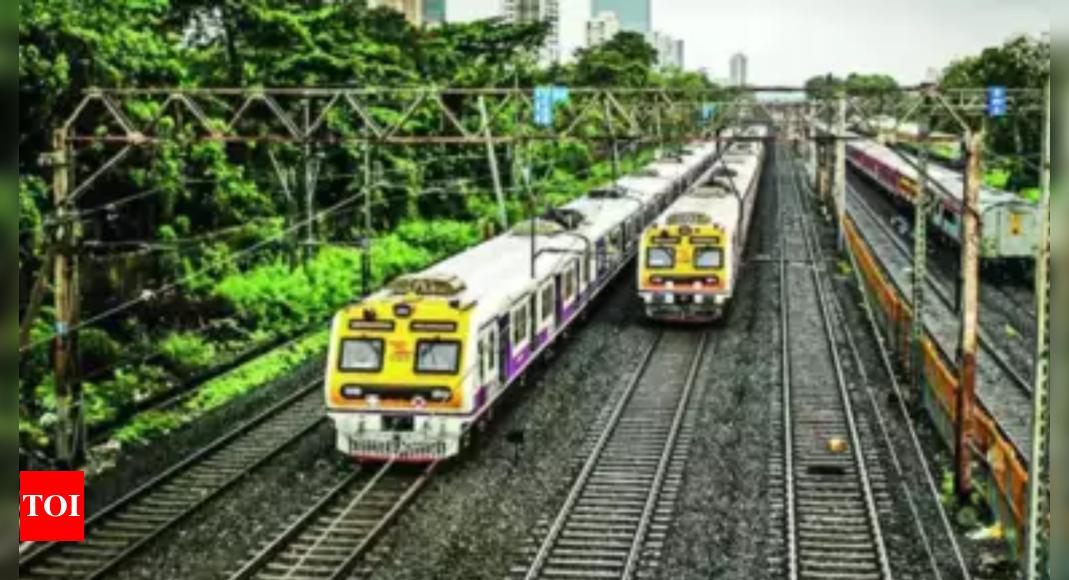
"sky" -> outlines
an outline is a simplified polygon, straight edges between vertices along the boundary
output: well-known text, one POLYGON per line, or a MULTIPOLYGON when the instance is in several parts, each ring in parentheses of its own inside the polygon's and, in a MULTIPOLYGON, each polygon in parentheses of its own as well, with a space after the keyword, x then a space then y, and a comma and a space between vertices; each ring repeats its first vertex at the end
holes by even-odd
MULTIPOLYGON (((977 53, 1018 33, 1040 34, 1049 30, 1055 0, 653 0, 653 27, 686 42, 686 68, 693 69, 706 68, 713 79, 728 78, 730 56, 739 51, 749 56, 750 85, 800 85, 816 74, 888 73, 906 85, 924 81, 930 68, 941 68, 955 59, 977 53), (882 43, 873 39, 890 39, 882 43)), ((585 43, 585 25, 590 16, 590 0, 561 0, 561 32, 562 54, 571 54, 585 43)), ((455 22, 496 15, 500 0, 448 0, 448 19, 455 22)))

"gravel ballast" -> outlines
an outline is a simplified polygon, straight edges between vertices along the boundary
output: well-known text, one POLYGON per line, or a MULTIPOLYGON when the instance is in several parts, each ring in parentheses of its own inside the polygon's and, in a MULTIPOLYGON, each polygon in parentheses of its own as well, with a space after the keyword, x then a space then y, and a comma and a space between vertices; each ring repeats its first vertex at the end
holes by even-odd
POLYGON ((581 329, 539 380, 533 381, 514 396, 473 454, 436 478, 370 558, 374 574, 357 576, 383 580, 501 580, 522 557, 515 550, 526 541, 539 520, 557 511, 579 467, 570 461, 592 425, 637 367, 641 356, 653 341, 654 331, 643 326, 633 283, 621 283, 586 327, 581 329), (506 440, 506 432, 524 429, 526 442, 514 464, 515 450, 506 440))

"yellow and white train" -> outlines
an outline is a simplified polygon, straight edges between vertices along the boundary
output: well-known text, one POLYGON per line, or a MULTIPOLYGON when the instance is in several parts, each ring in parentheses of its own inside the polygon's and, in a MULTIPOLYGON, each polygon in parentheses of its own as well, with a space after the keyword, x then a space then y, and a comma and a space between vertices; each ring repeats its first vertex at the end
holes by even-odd
POLYGON ((591 193, 536 220, 521 223, 512 230, 422 272, 399 279, 361 303, 341 310, 334 319, 325 387, 327 411, 336 428, 338 450, 358 460, 424 463, 454 457, 467 445, 472 428, 488 420, 493 408, 547 350, 554 346, 635 257, 644 228, 711 170, 717 152, 714 144, 694 144, 678 156, 655 162, 637 174, 591 193))
POLYGON ((639 294, 645 305, 647 316, 656 320, 680 322, 710 322, 719 319, 736 290, 765 158, 767 129, 761 125, 740 132, 725 133, 724 138, 741 137, 739 141, 730 145, 704 181, 672 204, 642 235, 638 273, 639 294))

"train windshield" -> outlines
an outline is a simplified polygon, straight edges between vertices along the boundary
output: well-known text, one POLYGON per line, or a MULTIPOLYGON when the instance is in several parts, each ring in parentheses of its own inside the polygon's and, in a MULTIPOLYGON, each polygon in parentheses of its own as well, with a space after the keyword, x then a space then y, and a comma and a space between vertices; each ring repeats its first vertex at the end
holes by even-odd
POLYGON ((722 250, 717 248, 704 248, 697 251, 694 263, 695 268, 700 269, 709 269, 713 270, 722 268, 724 254, 722 250))
POLYGON ((674 267, 675 263, 675 257, 673 248, 661 248, 656 247, 648 249, 647 264, 649 268, 665 269, 674 267))
POLYGON ((384 341, 380 339, 356 339, 343 341, 342 345, 341 370, 349 372, 376 372, 382 370, 384 341))
POLYGON ((424 374, 444 374, 453 375, 459 371, 460 353, 460 343, 452 341, 419 341, 417 348, 416 372, 424 374))

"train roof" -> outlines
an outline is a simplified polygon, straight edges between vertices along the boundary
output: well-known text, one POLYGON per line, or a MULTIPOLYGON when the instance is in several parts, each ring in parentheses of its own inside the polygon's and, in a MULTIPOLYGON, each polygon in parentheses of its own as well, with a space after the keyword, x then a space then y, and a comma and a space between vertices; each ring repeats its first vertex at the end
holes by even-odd
MULTIPOLYGON (((902 158, 904 157, 919 166, 919 159, 909 154, 897 153, 887 146, 868 140, 859 140, 848 143, 849 147, 859 150, 915 181, 919 178, 919 172, 902 158)), ((951 199, 959 205, 963 202, 964 192, 964 178, 961 173, 936 164, 929 164, 929 177, 938 184, 943 195, 949 195, 951 199)), ((999 205, 1011 205, 1015 204, 1034 205, 1029 202, 1005 191, 982 185, 981 189, 980 202, 982 208, 999 205)))
POLYGON ((700 185, 680 198, 659 216, 652 227, 662 227, 668 224, 670 217, 679 214, 702 214, 708 216, 710 221, 729 233, 733 232, 739 222, 741 209, 738 196, 747 196, 750 186, 761 170, 760 162, 764 147, 761 143, 747 142, 733 144, 704 176, 700 185))
POLYGON ((418 284, 428 287, 438 284, 442 290, 436 297, 457 301, 462 305, 479 304, 473 324, 482 327, 498 313, 510 307, 551 276, 562 271, 568 263, 585 255, 589 245, 604 237, 631 217, 642 212, 647 203, 666 190, 685 172, 697 167, 716 150, 699 145, 683 156, 681 162, 665 164, 678 171, 671 171, 672 177, 624 179, 619 185, 626 182, 629 187, 619 188, 610 183, 556 210, 557 219, 541 218, 521 222, 505 233, 445 260, 420 273, 402 277, 369 299, 374 300, 404 300, 406 289, 418 284), (534 256, 535 281, 531 276, 532 252, 534 256), (618 188, 621 194, 604 195, 618 188), (572 221, 569 228, 561 222, 572 221))

